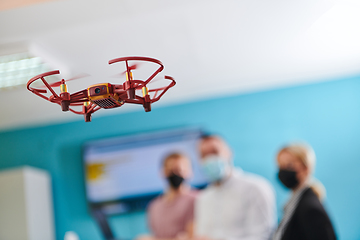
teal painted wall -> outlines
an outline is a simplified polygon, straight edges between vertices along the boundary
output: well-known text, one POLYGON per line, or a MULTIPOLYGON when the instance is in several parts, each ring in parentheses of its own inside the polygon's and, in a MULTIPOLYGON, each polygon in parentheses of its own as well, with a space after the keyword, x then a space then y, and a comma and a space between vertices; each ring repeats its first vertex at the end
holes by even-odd
MULTIPOLYGON (((276 169, 274 161, 275 152, 286 142, 296 140, 305 140, 314 147, 318 158, 315 176, 322 181, 327 190, 326 206, 333 221, 340 239, 360 239, 360 105, 360 76, 339 80, 314 84, 195 102, 167 107, 158 107, 154 104, 152 113, 146 113, 141 111, 112 116, 100 117, 95 114, 92 123, 85 123, 80 116, 78 122, 0 132, 0 170, 20 166, 25 164, 44 169, 50 172, 53 179, 53 190, 57 240, 63 239, 64 233, 70 230, 76 231, 82 240, 97 240, 102 238, 95 223, 88 214, 85 197, 81 151, 82 144, 89 140, 142 132, 189 126, 200 126, 209 131, 222 134, 233 148, 235 156, 234 163, 245 170, 259 174, 270 180, 276 189, 279 210, 289 194, 279 184, 276 179, 276 169)), ((139 212, 111 218, 111 223, 120 237, 133 238, 138 234, 147 231, 145 213, 139 212)))

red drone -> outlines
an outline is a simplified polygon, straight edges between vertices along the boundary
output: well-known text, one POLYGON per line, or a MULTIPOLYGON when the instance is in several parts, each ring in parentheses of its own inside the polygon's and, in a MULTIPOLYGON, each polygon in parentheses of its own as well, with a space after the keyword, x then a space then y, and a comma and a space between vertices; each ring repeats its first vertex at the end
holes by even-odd
POLYGON ((29 80, 27 84, 27 89, 33 93, 51 102, 61 105, 62 111, 71 111, 74 113, 84 115, 85 122, 91 122, 91 114, 102 108, 106 109, 119 107, 127 103, 142 104, 146 112, 151 111, 151 104, 159 100, 167 90, 176 84, 175 80, 169 76, 165 76, 164 78, 172 82, 166 87, 152 89, 148 89, 147 84, 151 82, 157 74, 158 74, 165 68, 159 60, 146 57, 121 57, 109 61, 109 64, 125 61, 126 67, 126 81, 122 84, 117 84, 103 83, 92 85, 85 89, 72 94, 67 91, 67 87, 64 79, 55 83, 49 84, 44 78, 48 76, 61 73, 57 70, 44 73, 36 76, 29 80), (137 64, 129 66, 128 61, 142 61, 151 62, 159 65, 159 67, 146 81, 133 79, 132 69, 133 70, 137 68, 137 64), (30 87, 30 85, 40 78, 52 95, 48 97, 44 95, 48 90, 30 87), (69 107, 72 106, 83 106, 81 111, 76 111, 69 107), (52 88, 60 86, 60 96, 52 88), (136 90, 142 90, 142 96, 136 95, 136 90), (154 92, 154 96, 150 97, 149 92, 154 92))

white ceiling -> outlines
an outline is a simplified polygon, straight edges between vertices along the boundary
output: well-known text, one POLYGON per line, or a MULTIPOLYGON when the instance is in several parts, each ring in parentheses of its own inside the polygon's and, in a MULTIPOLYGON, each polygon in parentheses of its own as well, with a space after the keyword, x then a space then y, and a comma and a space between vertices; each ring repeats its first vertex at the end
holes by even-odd
MULTIPOLYGON (((330 79, 351 75, 360 74, 360 0, 299 0, 295 1, 281 0, 184 0, 180 1, 150 0, 59 0, 46 2, 0 12, 0 54, 27 48, 34 54, 41 57, 50 64, 53 69, 59 69, 65 78, 81 73, 89 73, 91 77, 74 82, 69 82, 68 87, 71 92, 85 88, 89 85, 102 82, 122 83, 124 79, 108 78, 123 70, 121 65, 107 65, 110 59, 125 56, 149 56, 161 60, 165 66, 164 74, 172 76, 177 80, 177 85, 167 93, 161 101, 152 107, 154 112, 158 106, 237 93, 330 79)), ((61 112, 60 107, 40 99, 23 88, 0 91, 0 129, 16 128, 22 126, 45 124, 82 119, 82 116, 61 112)), ((138 105, 121 109, 103 110, 94 114, 94 118, 104 114, 112 114, 141 109, 138 105)))

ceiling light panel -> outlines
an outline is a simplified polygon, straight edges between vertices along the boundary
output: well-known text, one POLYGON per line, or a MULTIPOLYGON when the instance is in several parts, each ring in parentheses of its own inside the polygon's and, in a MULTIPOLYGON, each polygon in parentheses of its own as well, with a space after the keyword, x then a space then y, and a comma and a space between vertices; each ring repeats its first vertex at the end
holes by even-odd
POLYGON ((28 53, 19 53, 15 54, 0 56, 0 89, 10 88, 25 85, 29 79, 39 74, 50 70, 48 66, 40 59, 42 58, 32 56, 28 53))

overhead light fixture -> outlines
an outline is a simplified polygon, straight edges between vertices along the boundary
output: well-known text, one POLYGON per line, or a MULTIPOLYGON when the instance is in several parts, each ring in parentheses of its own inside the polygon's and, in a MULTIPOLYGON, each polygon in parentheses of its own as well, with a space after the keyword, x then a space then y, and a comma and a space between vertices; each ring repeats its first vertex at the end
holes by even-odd
POLYGON ((30 55, 30 54, 26 52, 24 53, 20 53, 0 56, 0 89, 13 88, 18 86, 22 86, 26 85, 27 81, 34 76, 39 74, 50 70, 48 66, 42 61, 40 57, 35 57, 30 55))

